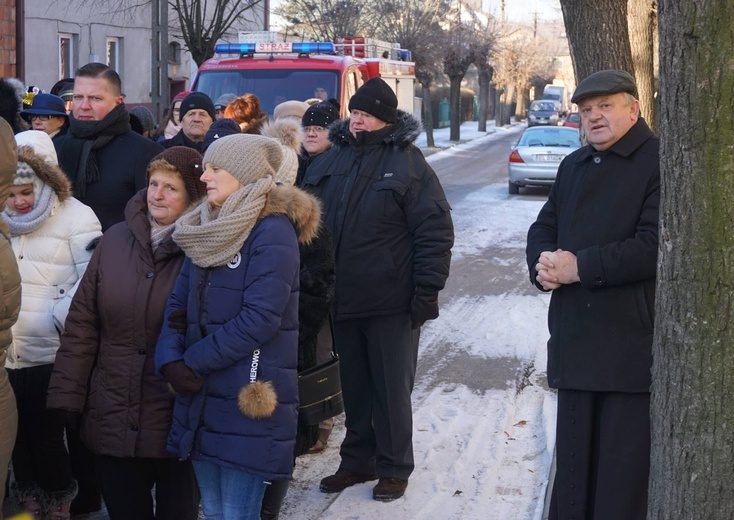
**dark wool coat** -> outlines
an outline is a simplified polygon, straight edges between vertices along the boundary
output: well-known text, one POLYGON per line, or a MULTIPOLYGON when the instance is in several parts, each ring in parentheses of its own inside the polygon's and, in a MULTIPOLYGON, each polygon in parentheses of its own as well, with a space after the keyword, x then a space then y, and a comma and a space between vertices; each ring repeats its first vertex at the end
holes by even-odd
POLYGON ((535 266, 542 251, 568 250, 577 256, 580 283, 565 285, 553 291, 549 312, 548 372, 549 386, 556 388, 596 391, 648 392, 651 384, 651 348, 653 336, 655 283, 657 257, 660 187, 659 162, 659 141, 641 118, 627 133, 607 151, 597 152, 590 144, 570 154, 562 163, 548 199, 528 233, 527 258, 532 283, 537 286, 535 266))
POLYGON ((294 187, 281 186, 269 194, 266 208, 237 255, 227 265, 205 269, 197 267, 187 258, 167 306, 166 315, 178 309, 186 309, 188 326, 185 334, 172 330, 165 323, 157 346, 156 365, 158 369, 171 362, 181 360, 198 375, 206 379, 203 388, 193 396, 177 395, 168 449, 182 458, 206 461, 275 480, 289 479, 292 473, 298 408, 297 370, 298 348, 299 253, 296 228, 303 243, 311 241, 318 227, 319 213, 316 200, 294 187), (272 382, 279 402, 269 418, 255 420, 243 415, 238 406, 238 395, 241 388, 249 383, 253 352, 260 349, 258 379, 272 382))
POLYGON ((172 457, 165 447, 173 411, 173 397, 166 384, 155 373, 155 346, 161 327, 166 301, 174 285, 184 259, 183 253, 169 235, 153 254, 150 243, 150 226, 147 215, 146 191, 142 190, 129 203, 126 210, 126 221, 110 228, 103 236, 95 251, 71 305, 48 390, 48 407, 83 413, 81 438, 93 453, 118 457, 172 457))
POLYGON ((187 137, 182 128, 175 136, 170 139, 165 140, 160 143, 163 148, 167 149, 176 146, 183 146, 194 149, 199 152, 202 153, 203 142, 194 142, 187 137))
POLYGON ((421 152, 413 143, 420 133, 420 124, 410 115, 400 111, 397 123, 373 132, 359 132, 356 139, 349 133, 349 120, 338 121, 329 127, 332 148, 312 160, 302 185, 322 199, 325 225, 332 233, 336 253, 337 271, 335 303, 336 320, 410 312, 415 286, 423 286, 434 293, 442 289, 448 276, 454 235, 449 204, 436 174, 426 162, 421 152))
MULTIPOLYGON (((104 233, 112 225, 124 220, 127 202, 140 190, 147 187, 147 167, 151 159, 164 150, 160 145, 130 130, 123 134, 114 137, 113 140, 96 151, 96 156, 100 177, 99 181, 86 185, 86 194, 83 198, 74 192, 76 198, 93 209, 100 221, 104 233)), ((70 134, 66 134, 59 141, 57 148, 59 152, 59 164, 63 164, 63 142, 70 134)), ((64 172, 69 176, 74 172, 64 172)), ((70 177, 73 187, 74 179, 70 177)))

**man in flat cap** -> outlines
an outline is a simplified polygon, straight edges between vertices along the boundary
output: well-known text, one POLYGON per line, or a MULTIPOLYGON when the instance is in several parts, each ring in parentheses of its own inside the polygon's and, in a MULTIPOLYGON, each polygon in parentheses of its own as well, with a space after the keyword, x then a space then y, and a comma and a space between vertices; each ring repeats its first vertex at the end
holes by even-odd
POLYGON ((321 480, 320 491, 335 494, 355 484, 380 479, 373 489, 373 499, 383 501, 395 500, 403 495, 414 467, 411 396, 415 377, 420 329, 425 322, 438 316, 438 295, 448 276, 454 234, 449 205, 438 178, 413 142, 421 132, 420 123, 409 114, 398 109, 397 97, 388 84, 380 78, 372 78, 362 85, 349 100, 350 118, 328 125, 331 148, 314 158, 307 169, 302 187, 315 193, 322 200, 324 225, 333 235, 336 263, 336 279, 333 318, 334 342, 339 353, 347 433, 340 450, 341 462, 338 472, 321 480))
POLYGON ((650 447, 649 399, 650 395, 656 265, 657 261, 660 184, 659 171, 659 141, 641 117, 634 79, 624 71, 606 70, 592 74, 580 83, 571 100, 578 105, 588 144, 564 158, 547 201, 529 230, 526 252, 531 282, 543 291, 553 291, 549 308, 548 385, 558 389, 557 435, 556 443, 557 469, 549 512, 551 520, 642 520, 646 519, 650 447))

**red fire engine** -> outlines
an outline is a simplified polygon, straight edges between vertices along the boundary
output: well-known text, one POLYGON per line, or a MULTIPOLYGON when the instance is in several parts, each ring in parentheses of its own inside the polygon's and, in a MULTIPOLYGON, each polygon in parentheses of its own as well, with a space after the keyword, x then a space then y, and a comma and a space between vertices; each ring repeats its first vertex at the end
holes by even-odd
POLYGON ((223 43, 216 46, 216 57, 206 61, 199 69, 193 84, 193 90, 205 92, 213 101, 226 92, 238 95, 252 93, 259 97, 264 111, 271 114, 276 105, 287 100, 299 100, 336 98, 342 106, 342 116, 346 116, 349 99, 364 81, 376 76, 382 77, 396 92, 401 110, 413 113, 414 89, 414 64, 410 60, 410 53, 397 45, 366 38, 341 38, 336 42, 273 42, 272 33, 266 32, 257 42, 259 33, 246 33, 253 40, 236 43, 223 43))

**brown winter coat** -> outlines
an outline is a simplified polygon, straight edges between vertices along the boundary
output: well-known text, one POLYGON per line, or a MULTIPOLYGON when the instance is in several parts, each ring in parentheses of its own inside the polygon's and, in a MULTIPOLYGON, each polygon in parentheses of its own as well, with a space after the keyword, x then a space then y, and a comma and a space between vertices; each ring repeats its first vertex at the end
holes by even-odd
POLYGON ((155 346, 161 329, 166 300, 174 285, 184 259, 183 253, 169 235, 153 254, 150 242, 150 226, 147 215, 146 191, 142 190, 128 203, 125 213, 126 221, 110 228, 104 235, 92 258, 70 308, 48 391, 48 407, 83 413, 81 438, 93 453, 118 457, 172 457, 165 449, 166 441, 172 418, 173 396, 163 381, 154 374, 155 346))

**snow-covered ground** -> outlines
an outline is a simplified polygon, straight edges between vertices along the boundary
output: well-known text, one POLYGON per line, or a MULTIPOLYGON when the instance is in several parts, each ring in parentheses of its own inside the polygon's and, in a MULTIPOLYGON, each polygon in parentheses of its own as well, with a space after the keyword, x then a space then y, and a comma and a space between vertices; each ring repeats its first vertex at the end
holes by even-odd
MULTIPOLYGON (((338 447, 345 432, 340 418, 326 452, 299 458, 292 485, 280 519, 384 520, 452 519, 473 520, 541 520, 555 437, 555 396, 544 384, 546 357, 548 295, 529 291, 523 253, 527 229, 538 213, 543 201, 520 197, 508 198, 506 181, 479 189, 458 203, 452 202, 456 235, 452 271, 468 260, 484 255, 484 260, 511 270, 517 288, 497 294, 471 294, 441 300, 441 316, 422 330, 418 383, 414 392, 414 445, 416 468, 404 497, 391 503, 380 503, 371 499, 372 483, 358 485, 334 496, 318 492, 318 481, 338 469, 338 447), (470 382, 482 377, 482 370, 509 363, 526 369, 519 379, 511 378, 499 388, 478 388, 470 382), (443 358, 447 345, 451 356, 460 355, 477 369, 465 377, 439 377, 426 365, 443 358)), ((446 148, 428 157, 429 162, 459 151, 478 149, 483 143, 511 132, 519 134, 521 127, 501 128, 488 127, 489 133, 476 132, 476 123, 465 123, 461 130, 462 144, 453 146, 448 140, 448 128, 435 131, 436 148, 446 148)), ((420 136, 418 146, 425 147, 425 136, 420 136)), ((450 369, 450 361, 435 370, 450 369)))

